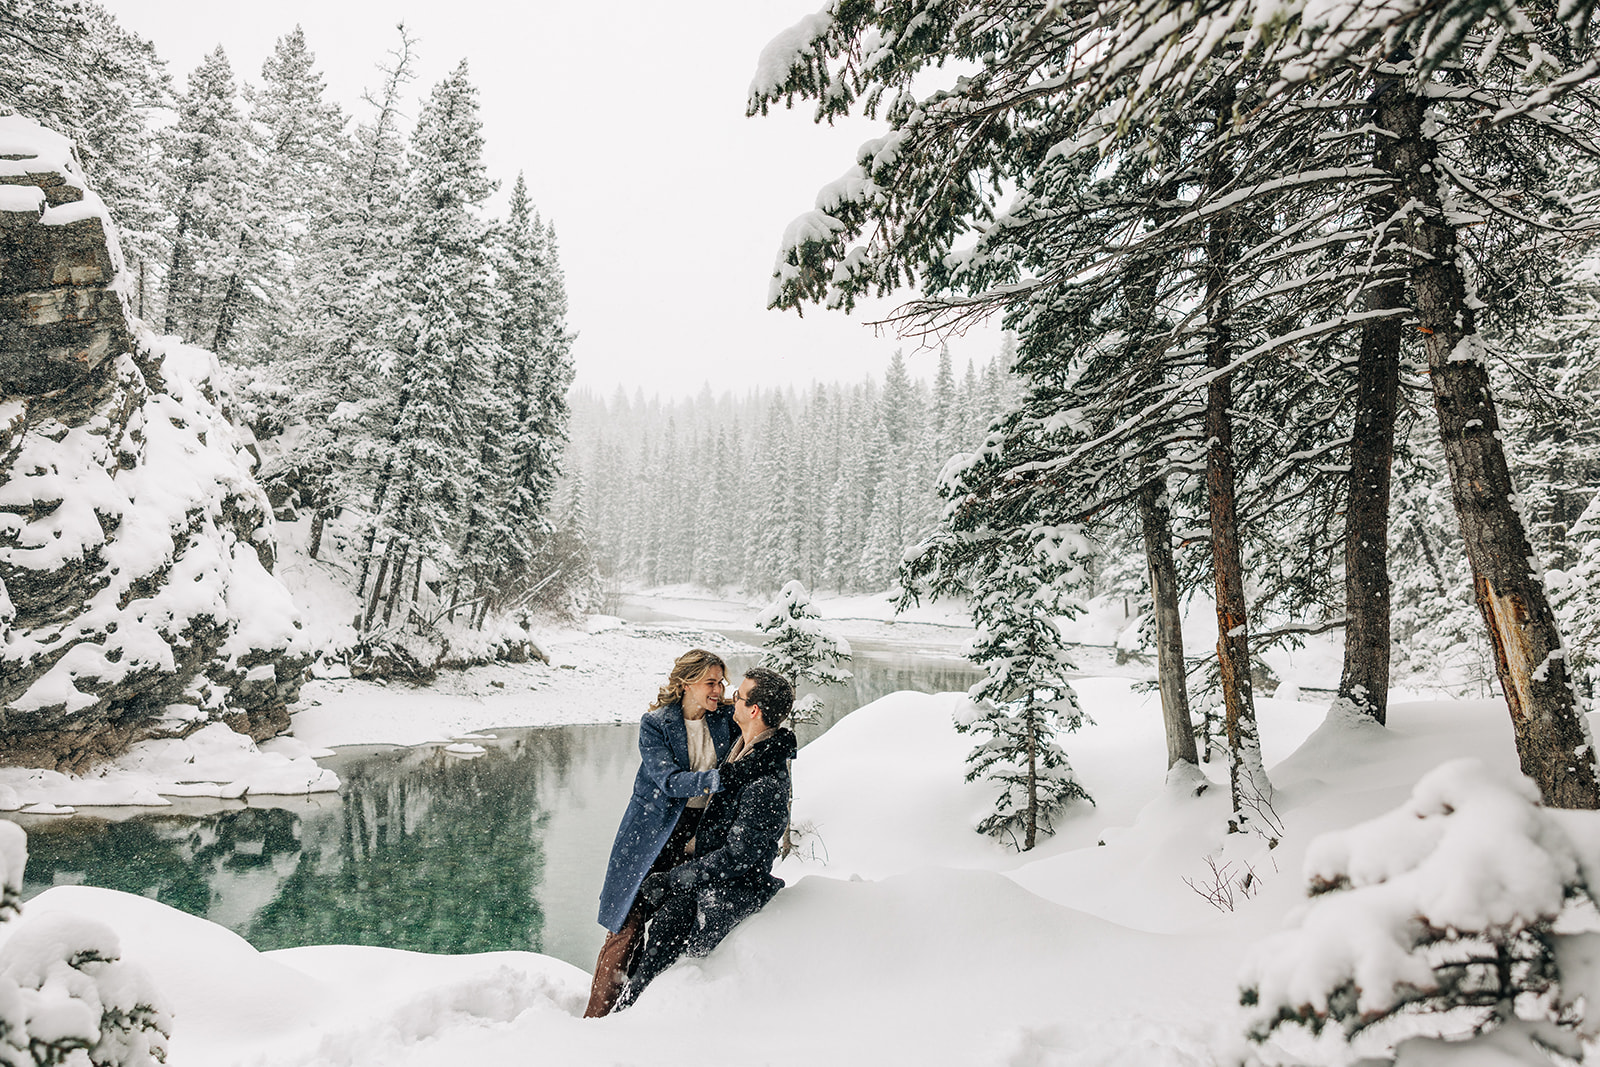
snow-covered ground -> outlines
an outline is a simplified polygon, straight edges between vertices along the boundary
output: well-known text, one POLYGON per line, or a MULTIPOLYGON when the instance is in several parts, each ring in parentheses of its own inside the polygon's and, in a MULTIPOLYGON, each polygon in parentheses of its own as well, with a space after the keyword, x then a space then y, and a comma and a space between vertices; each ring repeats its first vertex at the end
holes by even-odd
MULTIPOLYGON (((1498 773, 1515 774, 1516 758, 1507 712, 1499 701, 1414 701, 1397 692, 1388 728, 1325 720, 1325 701, 1288 699, 1331 684, 1339 661, 1324 641, 1273 664, 1284 698, 1258 701, 1280 832, 1275 848, 1262 835, 1226 835, 1226 769, 1209 768, 1218 785, 1195 796, 1196 781, 1167 782, 1158 698, 1121 673, 1080 678, 1076 686, 1093 725, 1062 740, 1096 805, 1081 805, 1033 852, 1022 855, 970 829, 989 805, 993 787, 962 780, 970 741, 950 725, 962 695, 894 694, 850 715, 805 748, 794 767, 799 851, 779 866, 790 887, 705 960, 679 963, 629 1011, 604 1021, 580 1019, 589 976, 566 962, 531 953, 442 956, 336 945, 261 953, 223 928, 140 897, 71 885, 50 889, 25 905, 24 918, 50 913, 99 918, 121 934, 125 958, 146 967, 174 1010, 173 1067, 502 1063, 623 1064, 955 1064, 1189 1067, 1228 1063, 1239 1042, 1238 976, 1248 954, 1305 902, 1304 859, 1312 839, 1394 808, 1432 767, 1458 757, 1477 757, 1498 773), (1219 871, 1255 875, 1226 911, 1205 901, 1219 871)), ((253 762, 248 743, 206 736, 142 747, 99 777, 28 787, 0 774, 0 800, 49 804, 154 803, 164 784, 211 796, 310 788, 289 782, 322 746, 363 742, 449 742, 495 726, 631 721, 648 701, 672 657, 692 643, 738 647, 681 619, 738 632, 758 608, 683 594, 651 601, 664 621, 630 624, 597 617, 587 630, 539 634, 552 664, 497 665, 444 675, 432 689, 325 678, 307 687, 292 737, 267 744, 253 762)), ((966 638, 960 613, 931 608, 907 641, 882 598, 817 599, 823 615, 849 637, 957 645, 966 638)), ((1118 604, 1079 619, 1079 641, 1110 647, 1127 624, 1118 604)))
POLYGON ((811 828, 796 856, 779 867, 791 886, 709 957, 670 969, 629 1012, 602 1021, 579 1018, 589 976, 566 963, 528 953, 441 958, 372 948, 326 947, 259 953, 225 930, 142 898, 80 887, 53 888, 26 905, 24 913, 62 912, 99 918, 123 934, 125 957, 146 967, 175 1009, 170 1064, 387 1065, 490 1063, 1141 1065, 1151 1067, 1221 1064, 1239 1034, 1236 976, 1247 953, 1305 899, 1301 867, 1311 838, 1395 807, 1428 769, 1459 756, 1477 756, 1499 773, 1515 773, 1515 755, 1507 713, 1496 701, 1411 703, 1392 706, 1389 729, 1323 721, 1320 706, 1265 700, 1260 710, 1283 832, 1276 849, 1257 835, 1225 835, 1226 787, 1193 796, 1193 783, 1164 784, 1164 747, 1155 699, 1121 678, 1084 684, 1083 703, 1098 723, 1066 743, 1098 806, 1075 811, 1045 845, 1025 857, 969 830, 989 802, 989 787, 961 780, 968 741, 949 725, 956 695, 898 694, 847 717, 797 758, 795 820, 811 828), (1195 891, 1209 876, 1208 860, 1256 870, 1260 887, 1220 912, 1195 891))

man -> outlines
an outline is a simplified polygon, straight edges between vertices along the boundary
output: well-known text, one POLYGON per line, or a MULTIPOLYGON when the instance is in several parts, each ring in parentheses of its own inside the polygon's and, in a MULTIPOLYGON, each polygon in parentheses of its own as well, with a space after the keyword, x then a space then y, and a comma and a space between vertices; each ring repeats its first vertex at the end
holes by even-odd
POLYGON ((789 763, 798 750, 794 733, 782 725, 791 713, 794 695, 792 683, 773 670, 757 667, 747 671, 735 696, 733 717, 740 734, 719 770, 721 791, 711 798, 688 850, 692 858, 666 871, 655 871, 640 886, 639 899, 656 908, 641 959, 618 1003, 619 1009, 632 1003, 653 979, 685 953, 696 958, 707 954, 741 921, 764 906, 785 883, 770 873, 788 822, 791 787, 789 763))
POLYGON ((729 753, 735 728, 731 711, 721 703, 727 669, 722 659, 709 651, 693 648, 675 660, 667 682, 640 721, 639 742, 641 764, 611 851, 600 900, 599 920, 608 933, 597 959, 586 1018, 609 1014, 628 974, 636 967, 643 944, 641 934, 653 908, 637 895, 642 882, 651 871, 666 871, 683 860, 708 798, 722 788, 716 764, 729 753))

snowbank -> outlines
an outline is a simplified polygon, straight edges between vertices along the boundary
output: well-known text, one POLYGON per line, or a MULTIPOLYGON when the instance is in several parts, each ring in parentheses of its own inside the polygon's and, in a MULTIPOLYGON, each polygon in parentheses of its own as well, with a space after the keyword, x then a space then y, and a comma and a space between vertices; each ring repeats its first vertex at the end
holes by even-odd
POLYGON ((40 814, 72 814, 76 807, 113 806, 168 806, 168 797, 206 797, 238 799, 248 795, 294 795, 337 791, 340 782, 336 774, 317 765, 315 756, 330 754, 325 750, 314 749, 293 738, 272 739, 259 745, 222 724, 215 722, 185 737, 136 742, 124 755, 82 776, 71 776, 48 770, 23 768, 0 768, 0 810, 40 814))
POLYGON ((306 684, 294 716, 294 735, 303 742, 319 747, 361 744, 411 745, 452 740, 482 730, 498 727, 633 722, 654 699, 675 658, 691 647, 704 647, 723 654, 754 650, 713 633, 682 628, 620 625, 595 632, 561 631, 537 634, 538 642, 550 657, 551 663, 499 663, 443 673, 426 689, 399 683, 326 678, 306 684))

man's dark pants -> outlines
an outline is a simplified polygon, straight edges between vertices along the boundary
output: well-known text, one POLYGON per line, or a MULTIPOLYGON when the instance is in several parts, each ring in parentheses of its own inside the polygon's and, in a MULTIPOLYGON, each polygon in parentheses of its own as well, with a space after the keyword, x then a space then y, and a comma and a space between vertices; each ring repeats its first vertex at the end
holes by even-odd
POLYGON ((776 893, 777 887, 768 880, 757 884, 735 883, 695 887, 670 893, 651 918, 644 951, 617 1003, 619 1009, 630 1005, 653 979, 683 955, 702 957, 710 953, 737 924, 766 905, 776 893))

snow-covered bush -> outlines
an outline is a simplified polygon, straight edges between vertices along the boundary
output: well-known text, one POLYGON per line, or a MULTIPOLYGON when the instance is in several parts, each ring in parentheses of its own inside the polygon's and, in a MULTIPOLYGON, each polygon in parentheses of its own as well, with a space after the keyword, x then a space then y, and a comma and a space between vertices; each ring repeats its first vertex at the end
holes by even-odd
MULTIPOLYGON (((822 628, 819 615, 812 610, 809 595, 800 581, 790 581, 783 586, 777 597, 755 621, 755 628, 768 636, 761 665, 775 670, 797 683, 841 684, 851 679, 852 673, 838 665, 851 658, 851 650, 845 639, 822 628)), ((809 694, 796 702, 790 717, 797 722, 816 722, 824 702, 814 694, 809 694)))
POLYGON ((1549 1052, 1581 1059, 1580 1035, 1593 1037, 1600 983, 1600 920, 1595 911, 1594 889, 1600 882, 1600 813, 1547 811, 1531 780, 1501 778, 1473 759, 1442 764, 1422 779, 1405 805, 1370 821, 1316 838, 1304 862, 1310 900, 1290 921, 1293 927, 1258 944, 1240 982, 1246 1033, 1269 1063, 1288 1062, 1265 1044, 1287 1025, 1321 1036, 1331 1022, 1343 1036, 1335 1047, 1326 1038, 1317 1049, 1325 1062, 1346 1063, 1359 1051, 1403 1064, 1425 1062, 1442 1047, 1463 1054, 1469 1046, 1505 1054, 1484 1063, 1550 1063, 1549 1052))
POLYGON ((15 823, 0 820, 0 921, 17 925, 0 936, 0 1067, 141 1067, 164 1062, 171 1023, 168 1009, 142 969, 121 960, 117 934, 97 921, 54 913, 32 920, 20 919, 22 878, 27 856, 25 833, 15 823))

